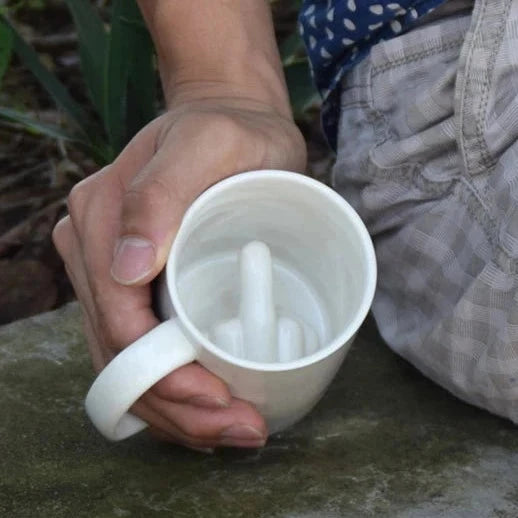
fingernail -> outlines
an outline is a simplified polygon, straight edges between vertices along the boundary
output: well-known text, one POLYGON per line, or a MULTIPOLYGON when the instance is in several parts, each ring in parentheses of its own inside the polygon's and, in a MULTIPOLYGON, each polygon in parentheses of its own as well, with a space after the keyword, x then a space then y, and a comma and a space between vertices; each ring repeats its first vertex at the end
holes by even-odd
POLYGON ((228 408, 230 405, 230 403, 222 398, 202 395, 189 398, 185 403, 195 406, 211 409, 215 409, 228 408))
POLYGON ((225 446, 248 447, 260 447, 264 445, 266 439, 263 434, 257 429, 249 425, 234 425, 224 430, 221 434, 219 444, 225 446))
POLYGON ((112 277, 118 282, 123 285, 132 284, 138 281, 150 272, 154 265, 156 257, 154 244, 148 240, 138 237, 133 236, 121 238, 118 243, 115 252, 111 270, 112 277))
POLYGON ((245 440, 233 439, 227 438, 219 440, 219 446, 223 447, 246 448, 255 449, 261 448, 265 446, 266 441, 265 439, 245 440))
POLYGON ((214 448, 204 448, 198 447, 188 446, 188 448, 194 451, 206 454, 214 454, 214 448))

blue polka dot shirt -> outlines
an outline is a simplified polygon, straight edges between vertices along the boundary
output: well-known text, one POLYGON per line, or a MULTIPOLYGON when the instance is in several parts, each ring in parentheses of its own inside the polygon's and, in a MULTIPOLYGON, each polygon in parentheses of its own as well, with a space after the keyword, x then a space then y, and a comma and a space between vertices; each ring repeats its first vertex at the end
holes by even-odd
POLYGON ((331 146, 336 150, 336 139, 339 111, 340 83, 345 73, 360 61, 367 56, 372 46, 379 42, 396 36, 409 29, 417 19, 431 11, 446 0, 400 0, 396 2, 389 0, 304 0, 299 17, 299 29, 306 46, 315 83, 323 98, 322 117, 324 131, 331 146))

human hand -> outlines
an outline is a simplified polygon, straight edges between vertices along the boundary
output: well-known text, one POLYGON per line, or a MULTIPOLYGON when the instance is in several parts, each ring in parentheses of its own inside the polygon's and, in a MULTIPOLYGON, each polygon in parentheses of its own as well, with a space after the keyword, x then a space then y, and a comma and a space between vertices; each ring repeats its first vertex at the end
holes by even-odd
MULTIPOLYGON (((158 323, 151 307, 150 283, 162 269, 185 210, 200 193, 223 178, 248 170, 269 169, 304 170, 306 157, 304 141, 293 122, 265 104, 239 96, 216 96, 212 88, 208 94, 203 85, 190 84, 186 91, 179 88, 167 112, 144 128, 128 145, 114 162, 75 186, 69 196, 69 215, 57 224, 53 236, 55 244, 64 261, 84 314, 85 328, 94 368, 99 371, 122 349, 144 334, 158 323)), ((264 420, 250 403, 232 398, 224 382, 196 363, 192 363, 163 378, 132 407, 131 412, 145 420, 157 436, 195 449, 205 449, 220 446, 256 447, 263 445, 268 434, 264 420)))

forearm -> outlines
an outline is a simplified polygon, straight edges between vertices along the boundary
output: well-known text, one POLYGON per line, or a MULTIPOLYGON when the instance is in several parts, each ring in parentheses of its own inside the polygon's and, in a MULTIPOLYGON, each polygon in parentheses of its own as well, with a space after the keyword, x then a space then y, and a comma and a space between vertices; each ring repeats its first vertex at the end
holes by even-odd
POLYGON ((161 75, 166 101, 171 102, 177 90, 191 83, 195 89, 203 85, 209 93, 242 96, 270 105, 287 117, 292 117, 281 65, 275 40, 269 5, 266 0, 138 0, 142 12, 154 40, 158 55, 161 75))

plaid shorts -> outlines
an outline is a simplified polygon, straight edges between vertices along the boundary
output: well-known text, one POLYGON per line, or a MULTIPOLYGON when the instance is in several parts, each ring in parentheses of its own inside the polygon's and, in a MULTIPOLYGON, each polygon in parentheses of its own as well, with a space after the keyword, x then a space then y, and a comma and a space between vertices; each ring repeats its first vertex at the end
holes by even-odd
POLYGON ((460 398, 518 423, 518 0, 475 0, 466 11, 448 12, 395 39, 374 46, 370 56, 344 78, 338 141, 338 155, 332 178, 333 187, 353 205, 368 226, 376 246, 380 279, 372 311, 382 335, 389 346, 428 376, 460 398))

